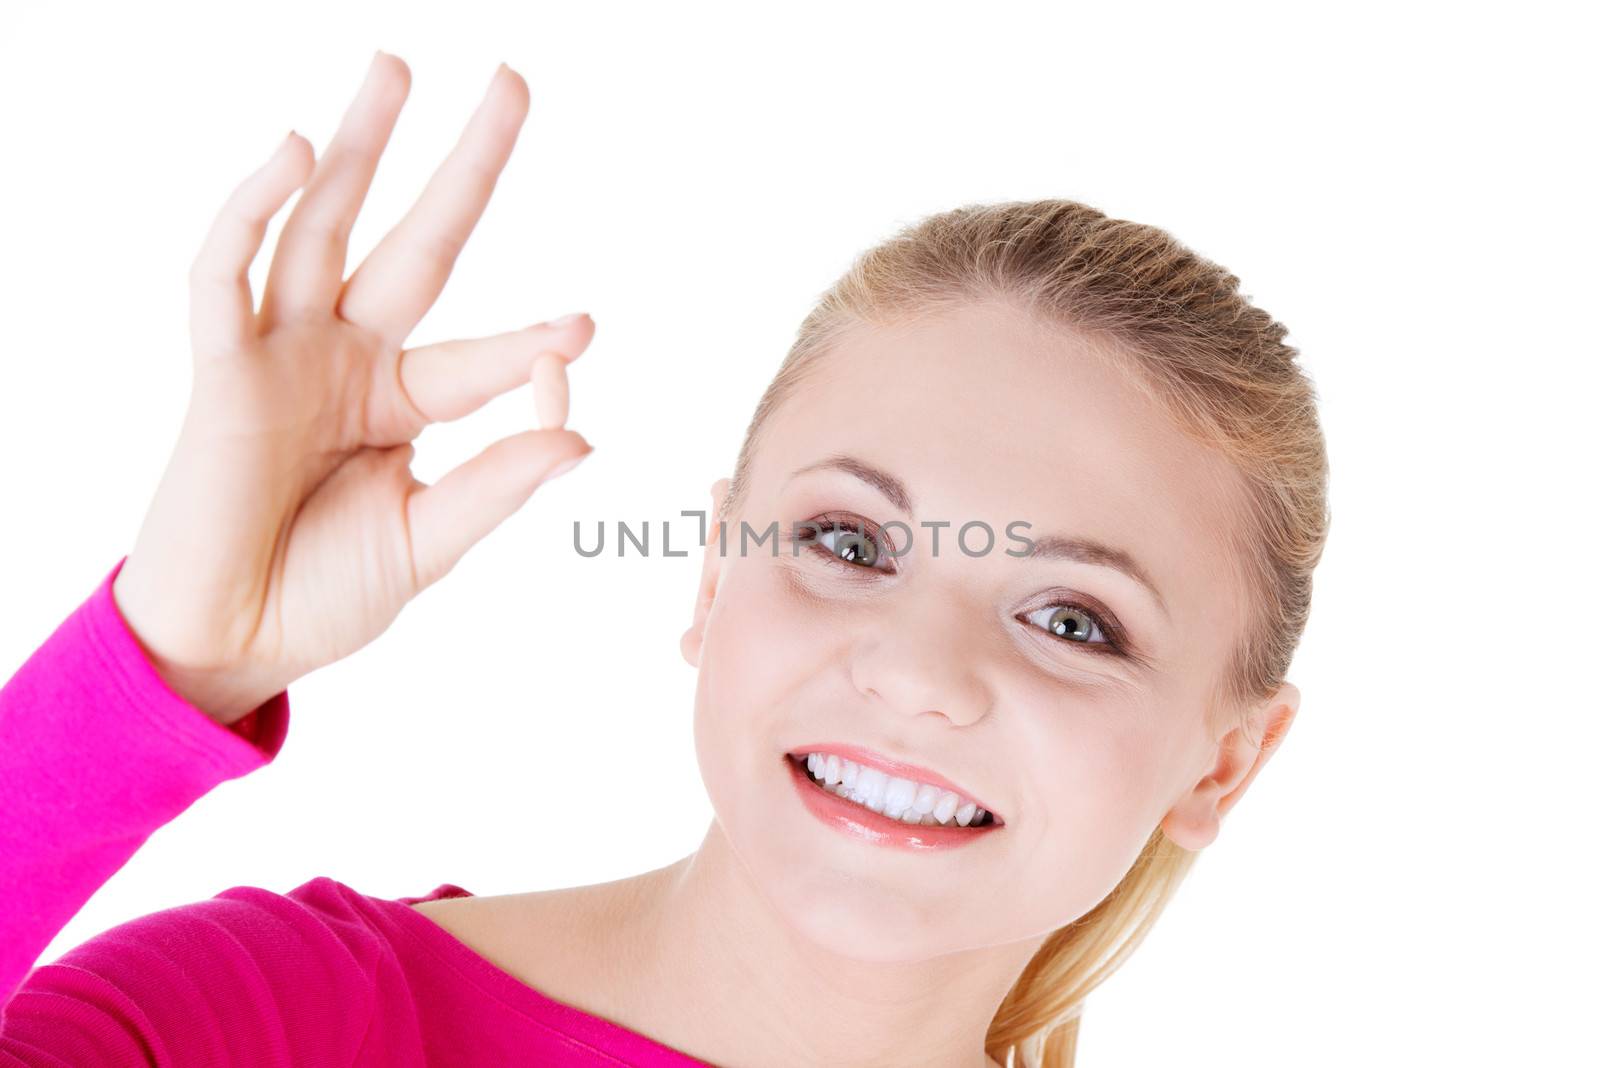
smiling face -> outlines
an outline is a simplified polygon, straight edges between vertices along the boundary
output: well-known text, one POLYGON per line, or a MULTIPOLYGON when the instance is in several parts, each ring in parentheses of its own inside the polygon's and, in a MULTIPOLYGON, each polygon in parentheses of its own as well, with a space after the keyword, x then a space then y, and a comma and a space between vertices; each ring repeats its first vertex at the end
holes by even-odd
POLYGON ((1201 848, 1215 831, 1215 796, 1203 788, 1219 757, 1205 704, 1244 621, 1245 606, 1224 538, 1244 499, 1231 466, 1188 438, 1099 351, 1001 304, 982 304, 899 327, 855 329, 771 417, 753 461, 742 513, 730 518, 726 555, 708 545, 698 615, 683 644, 699 673, 694 730, 699 765, 721 830, 766 896, 798 931, 857 959, 911 959, 1040 936, 1092 909, 1122 878, 1159 822, 1186 848, 1201 848), (884 848, 813 811, 785 762, 785 754, 828 745, 853 746, 930 770, 993 807, 1004 823, 945 850, 884 848), (808 521, 825 521, 812 545, 752 541, 772 524, 785 533, 808 521), (887 552, 874 559, 851 551, 850 533, 880 538, 887 552), (1076 551, 1016 555, 1053 537, 1076 551), (753 534, 743 556, 738 547, 741 521, 753 534))

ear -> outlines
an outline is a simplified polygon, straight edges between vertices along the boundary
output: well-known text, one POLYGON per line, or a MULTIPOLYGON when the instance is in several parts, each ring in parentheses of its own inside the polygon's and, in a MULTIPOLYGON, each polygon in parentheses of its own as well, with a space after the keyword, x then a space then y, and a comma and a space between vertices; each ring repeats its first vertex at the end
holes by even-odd
POLYGON ((1218 836, 1222 819, 1244 793, 1259 771, 1276 751, 1293 720, 1300 704, 1300 692, 1292 683, 1284 682, 1272 696, 1253 708, 1247 718, 1248 734, 1245 726, 1235 726, 1216 742, 1215 757, 1207 772, 1163 818, 1161 825, 1165 835, 1182 848, 1197 851, 1210 844, 1218 836))
POLYGON ((711 489, 712 503, 706 528, 706 541, 701 576, 696 595, 692 623, 680 638, 680 648, 683 656, 691 666, 698 667, 706 623, 714 601, 723 558, 719 547, 722 541, 715 518, 720 510, 730 482, 726 477, 713 482, 711 489))

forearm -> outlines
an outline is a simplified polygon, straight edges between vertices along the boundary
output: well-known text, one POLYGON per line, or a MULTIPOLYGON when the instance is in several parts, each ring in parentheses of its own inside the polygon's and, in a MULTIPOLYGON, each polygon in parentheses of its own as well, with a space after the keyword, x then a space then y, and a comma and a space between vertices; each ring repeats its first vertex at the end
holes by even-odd
POLYGON ((282 692, 230 728, 222 726, 174 693, 155 671, 116 608, 110 587, 121 561, 93 592, 50 636, 0 690, 0 1002, 10 995, 44 947, 99 887, 126 862, 150 834, 220 782, 243 774, 269 761, 280 746, 287 723, 287 694, 282 692))

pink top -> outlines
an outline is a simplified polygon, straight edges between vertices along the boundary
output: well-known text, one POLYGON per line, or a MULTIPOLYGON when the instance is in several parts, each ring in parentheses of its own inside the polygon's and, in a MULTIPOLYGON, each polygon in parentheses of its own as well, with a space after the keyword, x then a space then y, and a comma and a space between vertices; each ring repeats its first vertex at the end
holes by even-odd
POLYGON ((156 673, 117 609, 110 589, 122 560, 0 690, 0 1060, 0 1066, 191 1065, 380 1066, 543 1064, 677 1068, 706 1064, 633 1031, 543 995, 477 954, 408 904, 469 893, 446 883, 423 897, 378 900, 323 876, 283 894, 246 886, 137 919, 92 938, 52 963, 29 968, 57 932, 152 833, 217 784, 267 764, 282 746, 289 717, 285 690, 229 730, 177 696, 156 673))

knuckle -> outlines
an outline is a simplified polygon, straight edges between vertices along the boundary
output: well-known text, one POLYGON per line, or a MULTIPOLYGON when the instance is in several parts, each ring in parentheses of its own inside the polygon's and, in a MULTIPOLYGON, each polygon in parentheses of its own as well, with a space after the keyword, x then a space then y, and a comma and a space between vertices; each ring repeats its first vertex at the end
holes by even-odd
POLYGON ((328 218, 315 219, 312 229, 313 236, 321 243, 340 249, 347 246, 353 228, 352 221, 339 216, 328 218))
POLYGON ((414 243, 417 253, 439 269, 447 269, 453 265, 459 256, 465 244, 457 235, 448 232, 434 232, 417 239, 414 243))
POLYGON ((188 280, 193 285, 208 284, 215 281, 216 275, 209 256, 203 252, 195 257, 191 262, 188 269, 188 280))
POLYGON ((498 181, 500 171, 496 168, 475 159, 468 162, 465 167, 466 177, 470 183, 474 194, 480 201, 489 199, 498 181))

